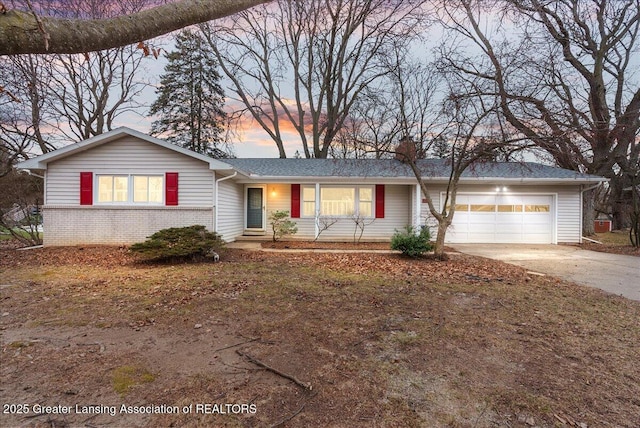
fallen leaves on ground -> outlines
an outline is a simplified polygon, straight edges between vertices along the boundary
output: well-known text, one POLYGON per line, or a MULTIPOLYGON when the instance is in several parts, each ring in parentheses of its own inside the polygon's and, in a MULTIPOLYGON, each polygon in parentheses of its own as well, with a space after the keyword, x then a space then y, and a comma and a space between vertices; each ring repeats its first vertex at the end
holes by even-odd
POLYGON ((86 246, 0 251, 2 356, 3 396, 26 402, 98 404, 126 403, 184 405, 195 403, 255 403, 259 412, 251 415, 157 415, 61 419, 54 416, 14 420, 35 426, 102 424, 137 426, 271 426, 285 420, 287 426, 478 426, 553 426, 557 423, 633 427, 640 416, 640 363, 637 359, 640 336, 640 304, 550 277, 529 276, 525 270, 500 262, 455 253, 446 261, 404 258, 397 254, 357 253, 226 251, 220 263, 142 265, 123 247, 86 246), (136 367, 153 374, 153 382, 133 384, 124 397, 114 390, 111 378, 121 367, 136 367), (313 386, 311 393, 282 376, 266 371, 235 352, 236 348, 280 372, 313 386))

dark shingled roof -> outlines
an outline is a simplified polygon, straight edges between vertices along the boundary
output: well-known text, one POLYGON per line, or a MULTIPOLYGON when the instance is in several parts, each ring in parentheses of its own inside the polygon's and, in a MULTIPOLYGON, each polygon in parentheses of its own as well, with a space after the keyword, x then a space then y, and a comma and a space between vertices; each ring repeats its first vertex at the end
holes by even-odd
MULTIPOLYGON (((408 166, 394 159, 303 159, 246 158, 242 159, 227 159, 223 160, 245 175, 256 177, 284 178, 293 177, 342 177, 375 178, 413 178, 413 173, 408 166)), ((553 179, 587 181, 600 181, 601 177, 536 163, 494 162, 482 162, 470 166, 463 174, 463 178, 478 178, 487 179, 491 178, 514 179, 553 179)), ((424 159, 417 162, 424 178, 444 179, 448 178, 450 167, 447 160, 441 159, 424 159)))

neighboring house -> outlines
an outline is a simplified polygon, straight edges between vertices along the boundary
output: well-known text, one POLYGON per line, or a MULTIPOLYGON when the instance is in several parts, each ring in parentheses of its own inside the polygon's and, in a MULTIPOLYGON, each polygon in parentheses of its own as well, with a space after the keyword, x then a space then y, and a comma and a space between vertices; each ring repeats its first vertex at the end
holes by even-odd
MULTIPOLYGON (((44 245, 107 244, 128 244, 141 241, 159 229, 199 224, 221 234, 226 241, 233 241, 244 235, 269 235, 268 214, 278 210, 287 210, 298 226, 297 239, 312 239, 321 231, 320 240, 352 240, 355 228, 354 216, 366 219, 362 240, 389 240, 395 230, 408 225, 435 225, 410 168, 395 159, 234 159, 216 160, 127 128, 121 128, 21 163, 17 168, 45 170, 45 200, 43 208, 44 245), (322 232, 328 220, 337 222, 322 232)), ((604 180, 598 177, 533 163, 483 163, 468 169, 460 181, 454 222, 447 234, 448 242, 576 243, 581 241, 582 190, 604 180)), ((449 172, 445 160, 419 160, 419 165, 437 206, 443 199, 449 172)))

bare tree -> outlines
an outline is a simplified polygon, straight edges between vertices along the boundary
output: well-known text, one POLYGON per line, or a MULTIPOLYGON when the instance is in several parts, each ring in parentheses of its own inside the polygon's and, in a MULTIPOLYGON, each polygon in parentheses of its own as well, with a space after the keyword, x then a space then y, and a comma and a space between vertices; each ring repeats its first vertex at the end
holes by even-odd
POLYGON ((358 126, 350 126, 341 131, 351 143, 353 149, 372 153, 375 158, 387 157, 394 152, 396 143, 402 140, 411 140, 411 146, 418 158, 426 157, 434 139, 442 130, 442 118, 439 111, 438 91, 441 87, 441 77, 435 70, 435 64, 425 63, 411 55, 403 45, 389 53, 387 67, 388 71, 375 87, 369 86, 355 103, 350 118, 358 126))
POLYGON ((421 26, 423 0, 392 2, 384 0, 316 0, 304 2, 282 0, 272 4, 244 11, 231 20, 222 21, 210 28, 210 42, 217 55, 222 68, 233 84, 237 99, 243 103, 247 113, 269 134, 278 148, 280 157, 286 157, 282 133, 285 122, 292 125, 300 137, 305 157, 326 158, 337 133, 344 127, 354 103, 366 88, 389 71, 384 64, 394 44, 406 42, 421 26))
POLYGON ((133 45, 82 55, 57 56, 55 69, 53 71, 53 84, 55 89, 48 108, 56 112, 61 120, 58 130, 72 141, 81 141, 103 133, 112 129, 117 118, 126 112, 134 112, 142 106, 136 99, 148 84, 141 80, 144 57, 133 45))
POLYGON ((468 95, 477 93, 477 79, 467 79, 465 75, 457 73, 440 74, 434 64, 422 64, 396 51, 395 60, 387 77, 385 100, 377 109, 360 109, 362 122, 367 124, 367 131, 361 139, 375 145, 386 139, 383 146, 374 147, 373 150, 389 151, 388 147, 394 144, 396 158, 408 164, 413 172, 431 216, 437 223, 437 232, 434 253, 437 258, 445 259, 444 245, 446 233, 454 218, 458 186, 463 174, 486 161, 495 159, 497 150, 509 146, 513 143, 505 128, 499 125, 500 119, 498 105, 492 96, 473 97, 468 95), (432 185, 423 179, 432 176, 443 176, 448 176, 443 204, 439 208, 432 198, 432 185), (444 162, 425 161, 421 159, 435 154, 444 162), (435 165, 439 166, 434 170, 430 169, 435 165))
POLYGON ((9 57, 0 57, 0 73, 3 77, 5 86, 0 97, 0 153, 1 157, 0 176, 4 176, 9 172, 16 161, 25 160, 37 153, 46 153, 54 148, 45 129, 51 121, 52 117, 45 107, 50 92, 51 80, 51 71, 50 62, 45 58, 35 55, 24 55, 9 57))
POLYGON ((0 213, 0 233, 9 235, 20 243, 27 246, 42 244, 42 221, 40 207, 43 200, 43 181, 41 177, 27 176, 12 169, 10 172, 0 178, 0 213))
MULTIPOLYGON (((630 183, 632 172, 637 166, 640 153, 640 88, 637 77, 637 37, 640 26, 640 4, 637 0, 595 1, 567 0, 555 2, 504 0, 492 3, 473 0, 460 0, 456 2, 444 2, 441 11, 441 22, 451 34, 458 34, 443 50, 444 65, 454 72, 461 72, 472 78, 485 81, 477 96, 496 96, 504 119, 525 138, 530 140, 560 167, 604 176, 610 179, 614 226, 624 226, 623 209, 614 202, 622 199, 621 193, 630 183), (475 49, 461 50, 466 40, 475 49), (501 14, 491 22, 490 17, 497 12, 501 14)), ((585 193, 584 234, 593 233, 594 203, 593 191, 585 193)))
POLYGON ((192 25, 220 18, 265 2, 265 0, 185 0, 175 1, 130 15, 121 15, 106 19, 92 20, 86 18, 74 19, 47 16, 28 9, 22 10, 12 8, 14 2, 4 0, 0 9, 0 55, 12 55, 34 53, 47 53, 70 54, 96 51, 135 44, 192 25))
MULTIPOLYGON (((0 57, 0 67, 3 71, 1 79, 6 92, 0 95, 0 108, 3 148, 8 155, 5 159, 11 161, 24 159, 34 154, 49 152, 63 141, 80 141, 112 129, 118 116, 141 107, 136 99, 147 84, 140 79, 145 53, 135 46, 127 46, 81 55, 19 55, 0 57)), ((135 12, 154 0, 135 0, 127 2, 115 2, 70 0, 65 15, 80 18, 135 12)), ((54 8, 53 2, 40 2, 38 10, 43 13, 59 14, 63 12, 54 8)))
MULTIPOLYGON (((472 170, 488 160, 492 159, 496 148, 512 143, 505 135, 495 135, 495 130, 486 126, 489 119, 496 114, 496 104, 481 102, 471 102, 468 98, 457 95, 452 92, 448 98, 444 100, 442 112, 449 120, 439 135, 448 141, 451 147, 448 158, 445 159, 445 164, 448 168, 448 179, 442 203, 438 210, 431 196, 430 185, 423 179, 433 173, 420 166, 421 162, 406 152, 398 153, 399 159, 407 163, 413 172, 420 187, 423 198, 426 202, 431 215, 438 223, 434 252, 436 258, 443 260, 447 258, 444 248, 446 233, 454 218, 459 181, 465 171, 472 170)), ((438 140, 432 139, 431 144, 438 140)))
MULTIPOLYGON (((52 90, 48 109, 61 119, 57 130, 69 140, 81 141, 103 133, 112 129, 118 117, 129 112, 136 112, 142 105, 137 101, 138 97, 148 84, 143 80, 145 59, 145 52, 133 44, 89 53, 70 55, 54 55, 51 59, 55 64, 52 73, 52 90)), ((77 18, 87 18, 98 19, 125 14, 134 14, 153 2, 153 0, 132 0, 125 2, 90 0, 68 0, 67 16, 77 18)))

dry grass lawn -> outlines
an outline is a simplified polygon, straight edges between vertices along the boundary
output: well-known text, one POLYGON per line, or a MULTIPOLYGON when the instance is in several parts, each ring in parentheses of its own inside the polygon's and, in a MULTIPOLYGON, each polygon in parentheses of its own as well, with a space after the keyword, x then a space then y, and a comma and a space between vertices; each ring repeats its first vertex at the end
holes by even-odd
POLYGON ((270 426, 401 427, 638 427, 640 423, 640 303, 546 277, 529 276, 524 270, 501 263, 457 254, 445 263, 427 259, 407 260, 397 255, 373 254, 264 253, 229 250, 218 264, 152 265, 135 263, 125 249, 108 247, 0 251, 0 324, 1 334, 0 401, 4 404, 29 404, 29 412, 17 415, 15 406, 0 414, 0 426, 60 427, 65 426, 266 427, 270 426), (74 407, 69 414, 53 413, 57 405, 74 407), (155 406, 156 414, 128 413, 155 406), (101 412, 85 412, 91 406, 101 412))
POLYGON ((601 233, 597 233, 589 238, 600 242, 601 244, 589 242, 585 240, 582 246, 583 248, 595 251, 605 252, 617 254, 637 256, 640 257, 640 248, 630 245, 629 230, 617 230, 611 232, 601 233))

